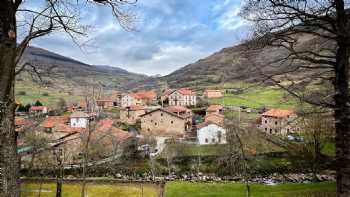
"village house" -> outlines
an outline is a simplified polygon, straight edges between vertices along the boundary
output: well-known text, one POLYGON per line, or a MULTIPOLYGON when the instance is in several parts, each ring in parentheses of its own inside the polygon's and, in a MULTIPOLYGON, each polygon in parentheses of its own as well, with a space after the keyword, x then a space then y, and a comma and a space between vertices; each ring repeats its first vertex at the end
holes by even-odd
POLYGON ((122 107, 126 107, 134 105, 152 105, 156 104, 157 100, 157 94, 153 91, 138 91, 140 92, 131 93, 125 94, 127 95, 122 96, 121 101, 121 105, 122 107))
POLYGON ((211 144, 226 144, 226 131, 224 127, 220 124, 214 122, 208 121, 207 121, 197 125, 197 140, 198 144, 202 145, 211 144))
POLYGON ((297 117, 296 113, 292 110, 274 109, 272 109, 262 114, 261 118, 261 122, 260 129, 264 132, 268 134, 287 135, 287 134, 296 132, 298 129, 296 122, 297 117))
POLYGON ((73 113, 70 116, 70 127, 75 128, 87 128, 89 122, 90 116, 87 114, 83 112, 78 111, 73 113))
POLYGON ((29 113, 32 115, 36 116, 40 115, 44 115, 48 114, 48 107, 46 106, 31 106, 30 110, 29 108, 29 113))
POLYGON ((208 99, 213 98, 219 98, 223 97, 223 92, 220 90, 205 90, 204 95, 205 98, 210 98, 208 99))
POLYGON ((113 126, 113 120, 108 118, 101 120, 97 123, 98 127, 91 135, 91 141, 94 145, 90 153, 90 156, 95 159, 101 159, 105 157, 124 152, 124 149, 130 148, 128 147, 135 139, 134 135, 128 132, 113 126))
POLYGON ((103 109, 106 109, 111 108, 115 106, 117 106, 117 102, 114 102, 113 98, 111 97, 106 96, 104 97, 100 97, 100 98, 96 100, 97 106, 103 109))
POLYGON ((197 98, 196 93, 191 90, 187 88, 180 88, 182 89, 174 90, 168 90, 165 92, 165 96, 168 100, 168 104, 171 106, 193 106, 197 105, 197 98))
POLYGON ((178 106, 171 106, 169 107, 156 109, 145 114, 141 116, 141 134, 146 135, 160 136, 171 137, 184 137, 187 133, 191 131, 192 125, 192 111, 184 107, 178 106))
POLYGON ((206 113, 206 115, 215 114, 219 114, 223 115, 224 113, 224 107, 221 105, 211 105, 207 108, 206 113))
POLYGON ((44 131, 49 132, 54 132, 54 128, 58 125, 61 124, 65 125, 69 125, 69 116, 49 116, 41 123, 41 127, 44 128, 44 131))
POLYGON ((134 105, 132 105, 121 109, 120 112, 120 116, 121 122, 123 122, 129 124, 134 124, 139 120, 141 119, 141 115, 145 114, 145 108, 142 106, 134 105))

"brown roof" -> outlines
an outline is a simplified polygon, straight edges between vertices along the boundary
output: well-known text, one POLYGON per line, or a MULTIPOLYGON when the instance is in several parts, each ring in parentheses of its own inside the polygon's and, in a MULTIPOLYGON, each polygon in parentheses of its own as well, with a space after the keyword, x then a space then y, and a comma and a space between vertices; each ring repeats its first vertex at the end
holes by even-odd
POLYGON ((65 124, 69 122, 69 117, 67 116, 50 116, 46 118, 41 124, 42 127, 47 128, 52 128, 56 125, 61 124, 65 124))
POLYGON ((75 128, 69 126, 69 125, 58 123, 60 124, 55 125, 55 127, 54 127, 57 132, 70 133, 68 134, 75 133, 79 133, 85 130, 84 128, 75 128))
POLYGON ((87 118, 90 116, 88 114, 83 112, 78 111, 73 113, 70 115, 70 118, 87 118))
POLYGON ((292 110, 275 109, 270 109, 270 110, 262 114, 262 116, 276 117, 280 118, 287 117, 291 115, 295 115, 295 112, 292 110))
POLYGON ((181 106, 170 106, 165 108, 164 109, 164 110, 174 113, 182 113, 191 112, 191 110, 185 107, 181 106))
POLYGON ((131 111, 145 110, 143 109, 146 109, 142 106, 138 105, 132 105, 130 106, 125 108, 126 111, 127 109, 131 111))
POLYGON ((190 115, 186 116, 178 115, 178 114, 167 110, 163 108, 160 108, 153 110, 146 113, 142 115, 139 116, 142 117, 157 111, 161 111, 169 114, 173 116, 177 117, 181 119, 185 119, 189 117, 190 117, 190 115))
POLYGON ((29 120, 26 119, 21 117, 15 117, 15 125, 18 126, 22 126, 26 125, 30 123, 29 120))
POLYGON ((206 111, 211 112, 213 112, 218 111, 223 109, 223 106, 221 105, 210 105, 207 109, 206 111))
POLYGON ((124 141, 129 138, 133 137, 133 135, 128 132, 118 128, 114 127, 111 128, 111 133, 116 137, 117 137, 118 140, 124 141))
POLYGON ((211 122, 219 124, 223 124, 224 122, 224 115, 218 114, 214 113, 216 114, 210 114, 205 116, 205 122, 211 122))

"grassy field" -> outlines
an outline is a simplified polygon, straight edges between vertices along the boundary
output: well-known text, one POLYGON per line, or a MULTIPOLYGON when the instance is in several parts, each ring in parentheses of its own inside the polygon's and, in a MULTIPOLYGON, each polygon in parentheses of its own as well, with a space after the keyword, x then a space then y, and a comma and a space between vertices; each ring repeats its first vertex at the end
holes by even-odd
MULTIPOLYGON (((166 184, 165 193, 166 191, 166 197, 202 197, 206 196, 215 197, 245 197, 246 195, 245 185, 238 183, 200 183, 178 182, 170 182, 166 184)), ((334 197, 335 195, 336 187, 335 183, 317 183, 313 184, 284 184, 272 186, 257 184, 251 185, 251 197, 334 197)))
MULTIPOLYGON (((150 184, 133 184, 96 184, 88 183, 87 186, 86 195, 90 197, 140 197, 140 196, 147 197, 157 197, 160 191, 159 186, 150 184)), ((81 184, 73 183, 75 184, 69 183, 71 184, 64 184, 62 191, 63 192, 62 196, 67 197, 80 197, 81 188, 81 184)), ((38 195, 39 188, 39 184, 35 183, 24 183, 21 188, 21 197, 32 197, 38 195)), ((42 187, 41 197, 55 197, 56 186, 54 183, 44 183, 42 187)))
POLYGON ((211 99, 209 102, 213 104, 219 104, 239 106, 243 106, 251 108, 264 108, 262 107, 271 108, 284 108, 286 109, 295 107, 296 103, 291 96, 288 96, 283 90, 273 87, 265 87, 255 86, 245 90, 241 93, 235 94, 230 94, 226 93, 224 98, 215 99, 211 99))
POLYGON ((82 97, 69 95, 68 93, 58 89, 41 87, 38 85, 31 82, 25 81, 27 82, 16 82, 15 95, 16 93, 16 100, 22 104, 22 105, 31 104, 35 103, 38 100, 45 105, 55 108, 59 99, 62 98, 66 100, 66 102, 76 102, 82 99, 82 97))

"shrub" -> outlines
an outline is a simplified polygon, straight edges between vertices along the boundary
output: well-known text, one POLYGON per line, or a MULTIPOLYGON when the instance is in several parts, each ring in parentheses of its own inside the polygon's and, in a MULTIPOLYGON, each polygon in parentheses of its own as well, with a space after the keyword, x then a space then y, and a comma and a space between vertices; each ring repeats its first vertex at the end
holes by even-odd
POLYGON ((41 96, 49 96, 49 93, 45 92, 41 94, 43 95, 41 96))
POLYGON ((24 91, 20 91, 16 94, 19 95, 26 95, 26 92, 24 91))

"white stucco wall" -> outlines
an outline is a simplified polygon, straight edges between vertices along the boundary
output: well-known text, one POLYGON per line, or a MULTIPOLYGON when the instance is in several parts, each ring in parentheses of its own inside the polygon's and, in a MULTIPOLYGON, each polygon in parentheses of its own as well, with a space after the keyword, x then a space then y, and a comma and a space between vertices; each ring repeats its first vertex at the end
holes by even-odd
POLYGON ((86 118, 71 118, 70 120, 70 124, 72 128, 86 128, 88 123, 88 119, 86 118))
POLYGON ((226 130, 223 128, 215 124, 210 124, 207 126, 197 130, 197 138, 198 144, 226 144, 226 130), (219 143, 219 138, 221 132, 221 139, 219 143))

